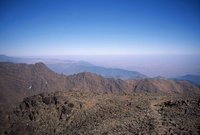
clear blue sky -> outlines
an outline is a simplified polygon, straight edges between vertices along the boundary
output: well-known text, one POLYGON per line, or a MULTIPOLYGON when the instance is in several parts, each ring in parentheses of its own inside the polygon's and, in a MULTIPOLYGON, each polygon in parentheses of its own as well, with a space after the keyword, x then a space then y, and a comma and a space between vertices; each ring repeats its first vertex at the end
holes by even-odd
POLYGON ((34 56, 57 55, 91 55, 95 54, 104 55, 136 55, 147 55, 151 54, 155 55, 160 54, 168 55, 177 54, 177 55, 200 54, 200 0, 89 0, 6 0, 0 0, 0 54, 3 54, 15 56, 34 56))

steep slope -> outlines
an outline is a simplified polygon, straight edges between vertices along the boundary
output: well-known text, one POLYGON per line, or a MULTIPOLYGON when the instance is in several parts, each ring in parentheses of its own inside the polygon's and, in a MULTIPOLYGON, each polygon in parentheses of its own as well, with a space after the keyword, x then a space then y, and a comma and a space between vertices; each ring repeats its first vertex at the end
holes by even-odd
POLYGON ((1 96, 0 101, 9 102, 16 101, 25 97, 39 93, 47 91, 51 91, 60 90, 64 87, 64 78, 66 77, 57 74, 50 70, 43 63, 29 64, 31 65, 25 64, 17 64, 5 62, 1 62, 3 63, 0 63, 0 98, 1 96))
POLYGON ((132 88, 132 90, 130 91, 137 92, 148 92, 152 93, 156 92, 171 93, 191 93, 196 92, 194 93, 199 93, 200 91, 199 87, 196 86, 186 81, 179 81, 163 79, 142 79, 140 80, 131 80, 127 81, 132 88))
POLYGON ((70 89, 86 91, 101 92, 123 93, 127 91, 129 89, 128 85, 125 81, 118 79, 117 80, 112 78, 103 78, 102 76, 95 74, 87 72, 82 72, 84 73, 74 74, 76 75, 71 75, 67 77, 68 88, 70 89))
POLYGON ((90 91, 98 93, 131 93, 135 92, 164 93, 200 93, 199 87, 195 86, 188 82, 184 81, 179 81, 160 79, 145 79, 124 81, 124 80, 109 78, 105 78, 99 75, 92 73, 86 72, 67 76, 60 74, 58 74, 50 70, 47 66, 42 63, 30 64, 17 64, 2 62, 0 65, 0 103, 6 103, 20 101, 25 97, 43 92, 62 91, 66 90, 67 91, 90 91))
POLYGON ((113 92, 124 93, 128 88, 126 82, 119 80, 104 78, 101 76, 95 74, 89 73, 82 73, 74 75, 68 76, 58 74, 52 71, 42 63, 30 64, 17 64, 5 62, 1 62, 0 65, 0 103, 6 103, 18 101, 22 100, 25 97, 43 92, 59 91, 68 90, 66 91, 75 90, 87 91, 102 92, 113 92))

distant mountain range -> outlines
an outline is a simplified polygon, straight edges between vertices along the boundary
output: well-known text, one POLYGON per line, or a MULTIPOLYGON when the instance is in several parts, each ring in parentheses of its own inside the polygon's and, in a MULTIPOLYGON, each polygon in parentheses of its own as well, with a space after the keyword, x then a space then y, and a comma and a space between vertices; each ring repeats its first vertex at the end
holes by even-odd
POLYGON ((147 78, 147 76, 141 73, 134 71, 130 71, 122 69, 114 68, 108 68, 97 66, 94 65, 84 61, 76 61, 66 60, 54 59, 28 58, 21 58, 9 57, 5 55, 0 55, 0 61, 3 62, 23 63, 33 64, 38 62, 42 62, 46 64, 49 68, 58 73, 62 73, 66 75, 71 75, 83 72, 89 72, 98 74, 104 77, 111 78, 121 79, 125 80, 130 79, 136 79, 147 78))
POLYGON ((89 72, 98 74, 104 76, 102 77, 113 78, 117 78, 125 80, 130 79, 137 79, 146 78, 147 76, 138 72, 134 71, 130 71, 122 69, 112 68, 107 68, 93 65, 89 63, 80 61, 79 62, 63 63, 47 64, 47 66, 51 69, 56 72, 65 74, 66 75, 70 75, 79 73, 84 72, 89 72))
POLYGON ((184 75, 186 76, 181 76, 174 79, 179 80, 186 80, 190 82, 195 84, 200 85, 200 75, 184 75))
MULTIPOLYGON (((121 79, 123 80, 142 79, 149 78, 149 77, 141 73, 135 71, 131 71, 122 69, 114 68, 107 68, 99 66, 94 65, 90 63, 83 61, 76 61, 59 59, 45 58, 27 58, 15 57, 11 57, 4 55, 0 55, 0 62, 6 62, 21 63, 34 64, 40 62, 45 63, 47 66, 49 68, 55 72, 60 74, 69 75, 77 74, 83 72, 88 72, 98 74, 104 77, 109 78, 121 79)), ((184 75, 186 76, 182 76, 173 78, 169 78, 169 79, 174 80, 183 80, 188 81, 196 85, 200 85, 200 76, 198 75, 184 75)), ((152 78, 154 79, 166 79, 165 77, 159 76, 157 77, 152 78)))
POLYGON ((93 73, 85 72, 67 76, 65 75, 56 73, 49 69, 46 65, 42 63, 30 64, 22 64, 6 62, 0 62, 0 103, 4 103, 13 102, 19 101, 26 97, 40 93, 44 92, 63 91, 88 91, 97 93, 101 92, 105 93, 132 93, 136 92, 163 93, 200 93, 200 88, 186 81, 179 81, 163 79, 147 79, 129 80, 125 80, 110 78, 105 78, 99 75, 93 73))

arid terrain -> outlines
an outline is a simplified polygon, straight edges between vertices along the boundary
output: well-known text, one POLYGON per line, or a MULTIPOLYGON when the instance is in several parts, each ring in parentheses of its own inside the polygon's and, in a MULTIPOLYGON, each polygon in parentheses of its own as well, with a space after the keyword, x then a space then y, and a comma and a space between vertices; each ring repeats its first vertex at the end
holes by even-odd
POLYGON ((24 97, 30 96, 44 92, 67 91, 71 90, 72 91, 76 90, 81 91, 86 91, 106 93, 133 93, 137 92, 142 93, 144 92, 151 93, 200 93, 200 87, 189 82, 180 80, 180 81, 165 79, 155 79, 149 78, 133 80, 125 80, 110 78, 105 78, 99 75, 93 73, 85 72, 68 76, 61 74, 56 73, 49 69, 46 65, 42 63, 31 64, 27 64, 4 62, 0 62, 0 104, 5 103, 10 103, 22 101, 24 97))
POLYGON ((200 134, 200 90, 199 86, 186 81, 178 81, 160 78, 153 79, 149 78, 133 80, 123 80, 111 78, 105 78, 99 75, 87 72, 67 76, 53 72, 43 63, 29 64, 17 64, 6 62, 1 62, 0 67, 0 135, 55 135, 94 134, 113 134, 111 135, 121 134, 125 135, 130 134, 200 134))
POLYGON ((200 0, 0 0, 0 135, 200 135, 200 0))
POLYGON ((124 134, 122 135, 133 134, 200 134, 200 95, 174 94, 143 93, 125 94, 111 94, 88 92, 82 92, 74 91, 72 92, 63 92, 45 93, 26 98, 21 102, 15 105, 9 106, 5 105, 1 107, 0 115, 1 117, 0 123, 1 127, 0 130, 2 135, 43 135, 45 134, 52 135, 96 134, 124 134))

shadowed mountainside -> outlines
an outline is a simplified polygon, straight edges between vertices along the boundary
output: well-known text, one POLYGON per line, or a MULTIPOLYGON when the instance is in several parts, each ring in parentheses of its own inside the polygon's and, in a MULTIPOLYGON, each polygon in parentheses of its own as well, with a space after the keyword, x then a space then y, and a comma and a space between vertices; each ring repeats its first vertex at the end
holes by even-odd
POLYGON ((6 102, 10 102, 21 99, 28 96, 47 91, 52 91, 59 90, 63 89, 64 79, 66 77, 57 74, 54 72, 48 69, 43 63, 29 64, 17 64, 5 62, 1 62, 3 63, 0 63, 0 96, 0 100, 6 102))
POLYGON ((195 84, 200 85, 200 76, 198 75, 185 75, 180 77, 174 78, 177 80, 186 80, 190 82, 195 84))

